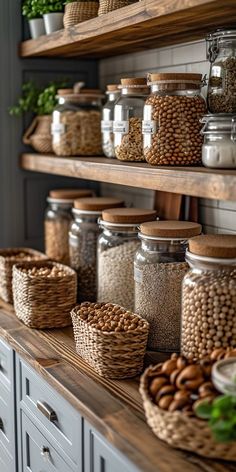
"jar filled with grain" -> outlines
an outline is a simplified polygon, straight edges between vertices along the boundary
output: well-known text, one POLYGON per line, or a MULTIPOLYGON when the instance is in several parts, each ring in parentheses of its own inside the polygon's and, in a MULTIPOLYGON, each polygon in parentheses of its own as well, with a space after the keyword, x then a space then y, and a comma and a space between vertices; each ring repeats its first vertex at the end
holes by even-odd
POLYGON ((144 161, 142 141, 142 125, 143 107, 149 91, 147 84, 146 78, 125 78, 121 80, 121 84, 119 87, 121 91, 121 95, 115 105, 113 130, 114 132, 114 138, 115 154, 118 159, 124 161, 144 161))
POLYGON ((200 120, 206 112, 206 106, 205 101, 201 94, 202 78, 202 74, 178 73, 156 73, 148 75, 148 83, 151 87, 151 95, 147 98, 144 109, 142 129, 143 133, 143 142, 145 159, 152 165, 170 165, 174 166, 183 165, 196 165, 201 163, 201 150, 203 138, 200 132, 201 128, 200 120))
POLYGON ((146 221, 153 221, 156 217, 156 211, 134 208, 116 208, 118 209, 104 210, 102 214, 102 218, 99 222, 103 231, 98 240, 98 301, 103 301, 118 304, 131 311, 134 309, 134 272, 133 263, 135 254, 140 244, 138 237, 138 225, 146 221))
POLYGON ((139 236, 141 240, 141 248, 136 252, 134 263, 135 295, 135 312, 146 318, 150 325, 150 329, 148 341, 148 346, 150 350, 169 352, 180 352, 181 314, 181 291, 182 281, 188 269, 188 265, 185 261, 185 253, 188 243, 188 239, 201 233, 201 225, 196 223, 181 221, 158 221, 141 224, 139 236))
POLYGON ((209 355, 215 349, 219 349, 230 347, 236 348, 236 235, 202 235, 190 240, 189 249, 186 254, 186 260, 190 266, 190 270, 186 275, 183 282, 182 297, 182 322, 181 351, 186 357, 195 359, 202 358, 209 355))
POLYGON ((47 199, 48 205, 45 212, 44 226, 45 240, 45 252, 49 258, 63 264, 69 264, 69 253, 68 234, 72 218, 72 214, 71 212, 74 200, 77 198, 81 198, 88 197, 93 195, 93 191, 84 189, 79 190, 77 189, 57 189, 55 190, 51 190, 47 199))
POLYGON ((89 301, 94 302, 97 298, 97 240, 100 233, 100 229, 98 223, 98 218, 101 217, 102 211, 109 208, 121 207, 124 203, 122 200, 115 198, 110 198, 101 197, 97 198, 89 198, 79 199, 74 201, 74 207, 72 211, 74 218, 69 234, 69 243, 70 265, 77 272, 78 280, 78 302, 89 301))
POLYGON ((115 158, 114 138, 113 131, 114 111, 115 103, 119 97, 120 93, 118 86, 114 84, 109 84, 111 85, 107 85, 107 90, 106 94, 108 98, 103 108, 102 115, 101 129, 102 135, 102 144, 103 152, 107 158, 115 158))
POLYGON ((207 99, 208 97, 208 107, 211 113, 236 113, 236 29, 230 29, 228 30, 218 30, 208 35, 206 39, 207 43, 207 56, 210 62, 210 69, 207 99))
POLYGON ((208 114, 210 115, 205 115, 201 121, 204 125, 201 131, 204 137, 204 142, 202 148, 202 162, 205 166, 213 168, 236 168, 236 116, 229 114, 208 114))

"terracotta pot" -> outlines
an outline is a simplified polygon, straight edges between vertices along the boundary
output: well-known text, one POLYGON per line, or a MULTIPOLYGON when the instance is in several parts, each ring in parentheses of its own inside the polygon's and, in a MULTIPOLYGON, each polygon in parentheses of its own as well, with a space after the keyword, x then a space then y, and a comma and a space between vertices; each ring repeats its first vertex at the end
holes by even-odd
POLYGON ((32 146, 37 152, 44 153, 53 153, 52 145, 51 126, 52 120, 51 115, 43 115, 41 116, 36 116, 33 120, 31 124, 23 136, 23 143, 32 146))

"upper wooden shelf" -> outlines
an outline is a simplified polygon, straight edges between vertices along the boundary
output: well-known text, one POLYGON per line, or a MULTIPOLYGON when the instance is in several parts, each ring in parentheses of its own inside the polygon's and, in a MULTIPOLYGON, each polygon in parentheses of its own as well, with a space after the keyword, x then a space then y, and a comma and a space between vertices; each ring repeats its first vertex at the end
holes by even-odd
POLYGON ((202 167, 153 167, 146 163, 134 163, 122 162, 115 159, 109 159, 102 157, 58 157, 50 155, 26 154, 21 155, 21 168, 32 171, 78 178, 136 187, 163 191, 206 198, 236 201, 236 171, 226 170, 207 169, 202 167))
POLYGON ((47 36, 42 36, 35 40, 29 40, 20 44, 20 57, 44 56, 67 57, 77 56, 98 57, 108 56, 154 48, 203 38, 207 33, 216 27, 236 24, 236 4, 235 0, 220 0, 143 0, 134 4, 99 17, 86 21, 68 29, 59 31, 47 36))

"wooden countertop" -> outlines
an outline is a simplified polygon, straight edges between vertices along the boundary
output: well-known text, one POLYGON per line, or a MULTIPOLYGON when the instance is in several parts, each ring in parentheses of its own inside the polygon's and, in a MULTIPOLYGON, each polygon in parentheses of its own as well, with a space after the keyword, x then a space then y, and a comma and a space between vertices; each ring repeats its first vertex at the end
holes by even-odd
POLYGON ((0 301, 0 336, 7 341, 18 354, 24 359, 53 387, 65 398, 98 430, 117 448, 144 472, 235 472, 236 468, 235 464, 218 461, 208 460, 186 452, 175 450, 156 438, 146 423, 141 400, 138 390, 138 379, 120 381, 108 380, 102 378, 76 354, 72 332, 71 328, 44 331, 29 329, 16 318, 12 307, 0 301))

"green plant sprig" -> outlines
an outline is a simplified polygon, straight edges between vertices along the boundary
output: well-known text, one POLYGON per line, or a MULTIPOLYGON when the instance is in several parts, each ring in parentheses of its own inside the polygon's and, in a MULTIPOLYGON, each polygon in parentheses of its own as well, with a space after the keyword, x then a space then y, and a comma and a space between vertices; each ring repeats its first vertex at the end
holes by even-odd
POLYGON ((22 15, 26 17, 28 20, 40 18, 42 16, 41 11, 38 0, 24 0, 22 7, 22 15))
POLYGON ((52 13, 63 12, 64 6, 64 0, 37 0, 38 6, 40 11, 42 15, 45 14, 52 13))
POLYGON ((216 441, 221 442, 227 442, 236 440, 236 396, 227 395, 223 395, 216 398, 212 403, 206 402, 203 403, 197 407, 195 412, 198 417, 202 419, 208 420, 208 424, 213 434, 216 441))

